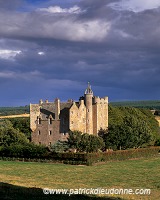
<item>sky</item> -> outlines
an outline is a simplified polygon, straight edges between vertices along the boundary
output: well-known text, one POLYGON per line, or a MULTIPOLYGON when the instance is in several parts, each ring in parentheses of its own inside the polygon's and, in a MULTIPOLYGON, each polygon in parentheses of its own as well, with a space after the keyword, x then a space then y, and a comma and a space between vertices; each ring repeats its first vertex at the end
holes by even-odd
POLYGON ((84 93, 88 82, 90 82, 94 95, 102 97, 108 96, 110 101, 149 100, 160 100, 160 94, 160 1, 158 0, 54 0, 0 0, 0 89, 1 93, 0 98, 0 107, 5 106, 19 106, 28 105, 31 103, 38 103, 40 99, 52 101, 57 97, 64 101, 71 99, 78 100, 84 93))

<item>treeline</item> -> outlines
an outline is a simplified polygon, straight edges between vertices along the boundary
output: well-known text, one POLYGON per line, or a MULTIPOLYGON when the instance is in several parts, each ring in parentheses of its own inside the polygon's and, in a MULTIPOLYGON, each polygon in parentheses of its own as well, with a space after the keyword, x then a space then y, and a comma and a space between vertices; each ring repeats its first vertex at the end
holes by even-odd
POLYGON ((103 139, 105 143, 106 148, 110 150, 110 148, 115 150, 120 149, 138 148, 142 147, 153 146, 158 143, 158 142, 160 138, 160 134, 158 122, 156 121, 154 115, 149 111, 151 110, 144 109, 140 109, 128 107, 114 107, 110 105, 109 106, 109 125, 108 130, 100 130, 99 134, 103 139))
POLYGON ((152 110, 160 110, 160 100, 152 100, 150 101, 130 101, 114 102, 110 102, 110 105, 114 106, 118 106, 133 107, 140 108, 144 108, 152 110))
POLYGON ((26 114, 24 113, 29 114, 29 107, 27 104, 26 106, 14 107, 0 107, 0 116, 17 115, 20 114, 26 114))

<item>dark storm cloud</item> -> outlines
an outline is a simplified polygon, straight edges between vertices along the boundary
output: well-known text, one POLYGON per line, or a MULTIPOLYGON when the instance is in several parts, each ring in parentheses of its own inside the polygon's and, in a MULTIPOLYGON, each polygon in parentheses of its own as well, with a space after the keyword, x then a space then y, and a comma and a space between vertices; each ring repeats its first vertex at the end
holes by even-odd
POLYGON ((158 93, 160 82, 158 75, 160 71, 160 60, 159 56, 160 44, 160 16, 158 8, 136 12, 128 10, 117 10, 110 6, 111 3, 121 1, 100 0, 87 0, 74 3, 73 1, 66 5, 62 2, 55 7, 55 1, 47 1, 43 4, 42 0, 39 8, 37 3, 31 4, 33 1, 20 1, 16 0, 11 2, 16 6, 10 9, 7 2, 2 4, 5 1, 0 1, 1 10, 0 15, 0 33, 0 86, 1 90, 4 94, 3 105, 7 97, 15 100, 15 104, 21 102, 24 104, 37 101, 40 97, 53 98, 58 96, 62 99, 66 99, 70 97, 77 98, 77 95, 83 95, 86 81, 91 81, 96 94, 101 96, 108 95, 111 100, 130 99, 154 99, 159 98, 158 93), (26 5, 25 13, 22 8, 26 5), (148 89, 153 92, 148 94, 148 89), (20 5, 19 2, 24 3, 20 5))
POLYGON ((11 0, 13 1, 9 0, 0 0, 0 9, 14 10, 16 8, 20 7, 24 2, 24 0, 11 0))

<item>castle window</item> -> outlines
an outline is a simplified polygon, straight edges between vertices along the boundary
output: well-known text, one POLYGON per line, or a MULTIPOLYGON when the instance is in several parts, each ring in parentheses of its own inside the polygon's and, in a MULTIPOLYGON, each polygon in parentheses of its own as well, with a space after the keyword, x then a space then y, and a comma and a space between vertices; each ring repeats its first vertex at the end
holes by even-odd
POLYGON ((67 119, 63 118, 62 119, 63 126, 65 124, 65 120, 67 119))
POLYGON ((73 124, 75 122, 72 121, 71 123, 73 124))
POLYGON ((41 145, 41 142, 39 142, 39 145, 41 145))
POLYGON ((40 130, 38 130, 38 135, 40 135, 40 130))
POLYGON ((38 118, 37 120, 38 124, 41 124, 41 118, 38 118))
POLYGON ((52 124, 52 118, 49 118, 49 124, 52 124))
POLYGON ((52 133, 51 129, 50 131, 49 129, 49 135, 53 134, 52 133))
POLYGON ((89 112, 89 108, 87 111, 89 112))
POLYGON ((73 114, 73 111, 71 111, 71 114, 73 114))

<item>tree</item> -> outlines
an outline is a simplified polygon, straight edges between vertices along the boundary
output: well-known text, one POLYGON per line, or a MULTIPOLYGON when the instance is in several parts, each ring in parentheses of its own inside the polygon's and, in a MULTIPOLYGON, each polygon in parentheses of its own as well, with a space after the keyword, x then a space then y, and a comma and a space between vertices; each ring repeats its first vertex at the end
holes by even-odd
POLYGON ((101 130, 100 129, 99 134, 103 139, 105 143, 105 147, 108 149, 110 148, 115 150, 119 149, 136 148, 154 144, 155 139, 157 138, 158 132, 158 124, 151 113, 151 112, 144 109, 140 109, 124 107, 115 107, 109 106, 109 126, 108 130, 101 130))
POLYGON ((31 141, 31 134, 30 123, 30 119, 28 118, 13 118, 9 119, 11 122, 13 126, 13 128, 17 129, 21 132, 25 134, 27 138, 31 141))
POLYGON ((78 131, 69 131, 69 135, 68 139, 67 137, 68 141, 69 148, 73 149, 77 149, 75 150, 80 151, 81 147, 80 145, 82 144, 80 144, 82 136, 82 132, 78 131))
POLYGON ((69 148, 68 143, 65 141, 58 141, 50 147, 50 150, 53 152, 57 152, 55 153, 62 152, 66 152, 69 148))
POLYGON ((12 144, 25 144, 29 142, 25 135, 18 130, 13 128, 13 126, 11 122, 7 120, 3 120, 5 121, 1 122, 0 127, 0 146, 10 146, 12 144))
POLYGON ((86 133, 83 133, 79 131, 70 131, 69 135, 68 142, 69 147, 75 149, 79 152, 96 152, 104 147, 105 143, 104 145, 103 139, 99 137, 94 135, 90 135, 86 133))
POLYGON ((80 151, 85 152, 96 152, 104 147, 105 145, 102 138, 98 137, 94 135, 90 135, 86 133, 85 133, 81 135, 80 150, 80 151))

